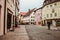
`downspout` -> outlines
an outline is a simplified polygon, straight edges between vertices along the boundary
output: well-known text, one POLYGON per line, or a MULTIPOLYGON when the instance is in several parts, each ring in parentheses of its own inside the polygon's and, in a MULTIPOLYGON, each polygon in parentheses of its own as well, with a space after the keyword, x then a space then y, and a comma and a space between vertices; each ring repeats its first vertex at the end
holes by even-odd
POLYGON ((15 27, 16 25, 16 0, 15 1, 15 27))
POLYGON ((4 25, 3 32, 5 36, 5 19, 6 15, 5 17, 6 13, 6 0, 4 2, 4 25))

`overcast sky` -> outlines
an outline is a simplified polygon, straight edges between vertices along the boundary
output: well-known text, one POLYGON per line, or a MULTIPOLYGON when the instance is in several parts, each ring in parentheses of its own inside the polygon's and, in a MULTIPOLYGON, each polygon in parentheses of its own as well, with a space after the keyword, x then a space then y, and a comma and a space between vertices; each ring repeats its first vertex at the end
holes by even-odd
POLYGON ((42 6, 44 0, 20 0, 20 11, 26 11, 27 13, 28 9, 39 8, 42 6))

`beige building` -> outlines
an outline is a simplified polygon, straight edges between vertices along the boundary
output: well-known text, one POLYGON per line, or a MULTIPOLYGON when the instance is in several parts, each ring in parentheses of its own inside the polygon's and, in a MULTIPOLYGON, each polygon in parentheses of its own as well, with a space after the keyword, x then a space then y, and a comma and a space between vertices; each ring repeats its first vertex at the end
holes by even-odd
POLYGON ((45 0, 43 4, 42 12, 42 16, 43 24, 46 25, 48 23, 46 22, 50 20, 53 26, 60 26, 60 0, 45 0))

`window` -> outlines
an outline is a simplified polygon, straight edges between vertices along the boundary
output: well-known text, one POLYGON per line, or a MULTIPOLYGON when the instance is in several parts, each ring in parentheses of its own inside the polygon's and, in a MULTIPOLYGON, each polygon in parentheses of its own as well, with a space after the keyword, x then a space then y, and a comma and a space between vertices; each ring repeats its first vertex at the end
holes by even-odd
POLYGON ((34 18, 34 16, 31 16, 31 18, 34 18))
POLYGON ((48 2, 51 3, 51 0, 48 2))
POLYGON ((48 17, 49 17, 48 13, 47 16, 48 17))
POLYGON ((52 7, 52 5, 49 6, 52 7))
POLYGON ((52 0, 50 0, 50 1, 51 1, 52 0))
POLYGON ((11 1, 14 3, 14 0, 11 1))
POLYGON ((58 4, 55 3, 54 5, 56 6, 58 4))
POLYGON ((33 21, 35 20, 30 20, 33 21))
POLYGON ((46 3, 43 3, 44 6, 46 3))
POLYGON ((54 11, 56 10, 52 9, 52 13, 56 12, 54 11))
POLYGON ((48 9, 48 6, 47 7, 48 9))
POLYGON ((52 17, 52 14, 50 14, 50 17, 52 17))
POLYGON ((37 14, 40 15, 40 13, 37 14))
POLYGON ((55 18, 57 15, 57 13, 55 13, 55 18))
POLYGON ((48 5, 48 0, 47 3, 48 5))
POLYGON ((32 14, 35 15, 35 13, 32 14))

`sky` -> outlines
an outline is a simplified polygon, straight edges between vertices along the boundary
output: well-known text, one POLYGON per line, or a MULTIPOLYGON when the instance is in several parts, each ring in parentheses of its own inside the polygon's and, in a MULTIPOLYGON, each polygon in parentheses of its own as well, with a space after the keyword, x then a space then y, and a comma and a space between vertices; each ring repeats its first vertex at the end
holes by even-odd
POLYGON ((22 11, 27 12, 28 10, 29 9, 38 8, 42 7, 42 5, 44 1, 45 0, 20 0, 20 11, 22 11))

